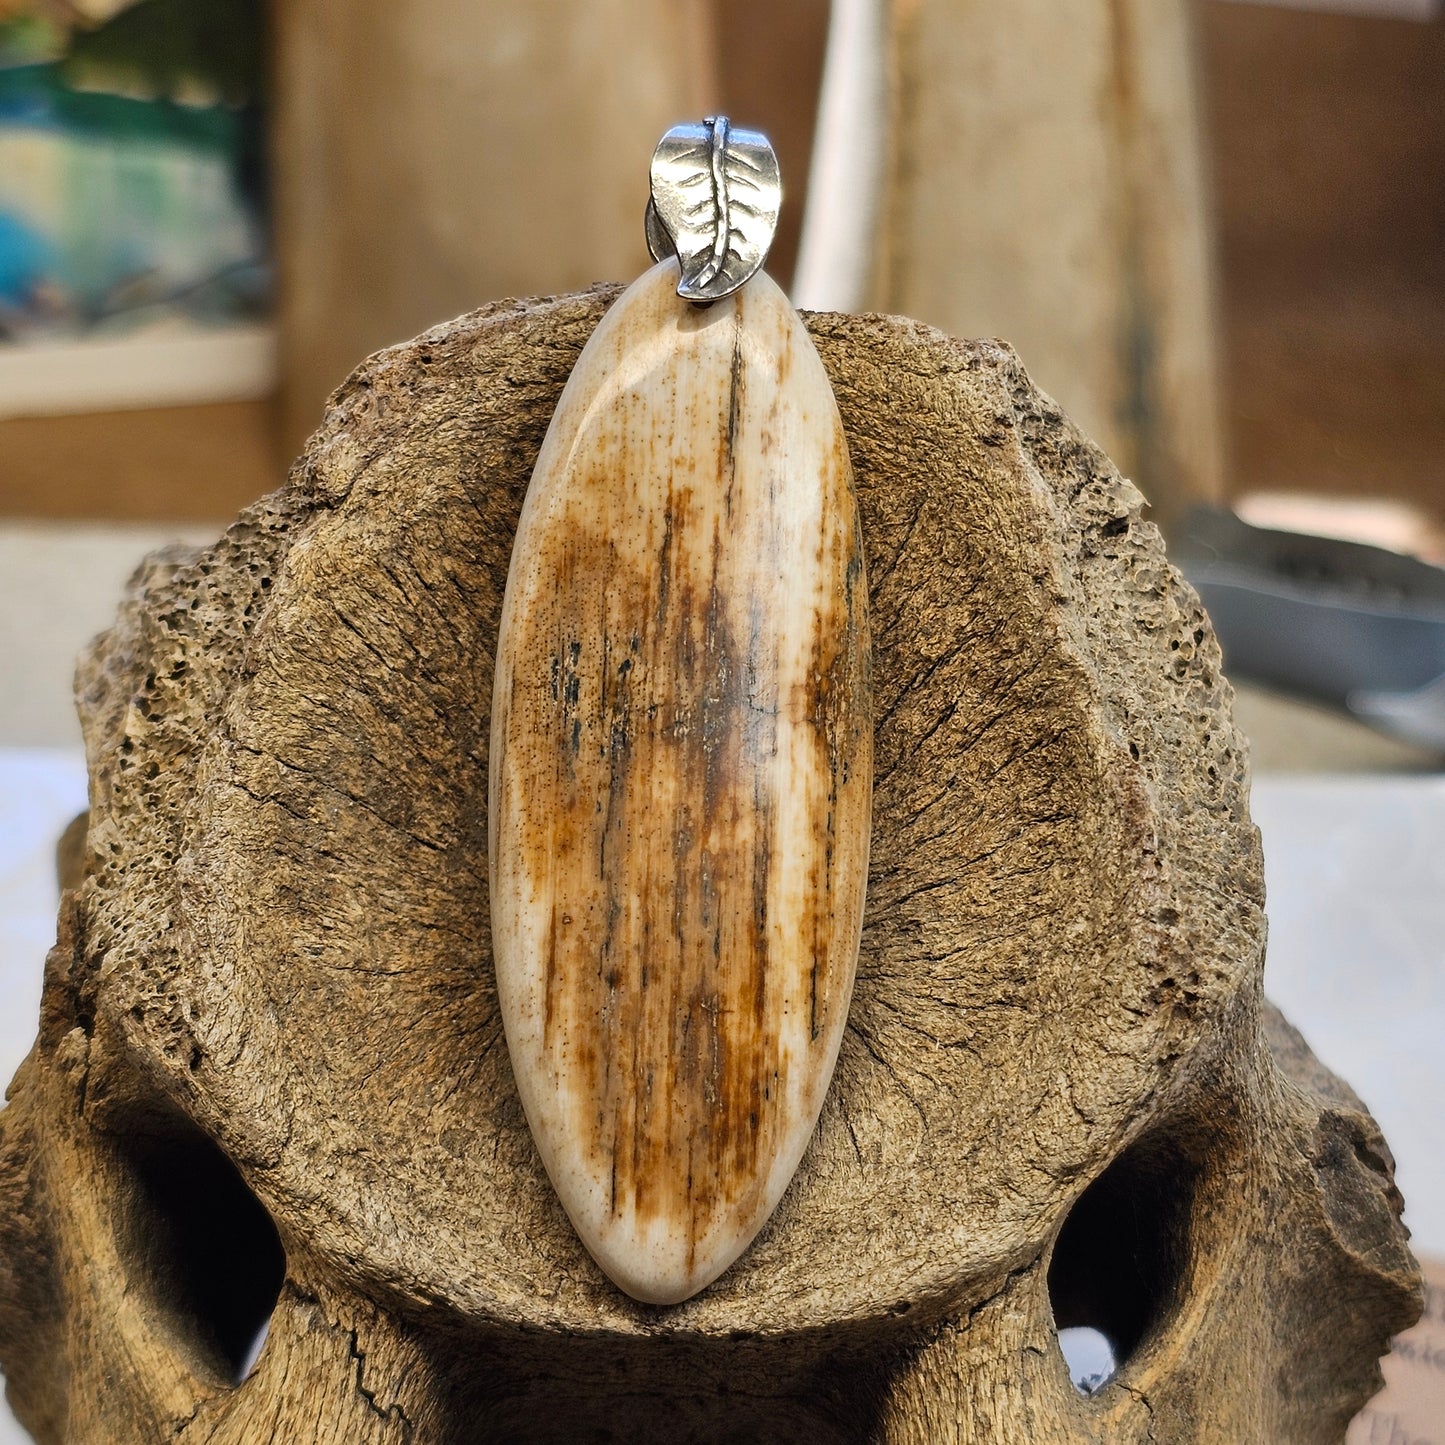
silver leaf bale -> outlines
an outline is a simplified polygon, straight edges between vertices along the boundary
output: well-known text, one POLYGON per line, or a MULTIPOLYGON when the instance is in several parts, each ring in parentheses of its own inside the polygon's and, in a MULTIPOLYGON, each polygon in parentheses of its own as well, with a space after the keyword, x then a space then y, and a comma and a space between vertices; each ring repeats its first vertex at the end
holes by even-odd
POLYGON ((671 128, 657 145, 651 164, 651 197, 646 216, 647 240, 655 260, 676 254, 682 271, 676 294, 694 302, 715 302, 733 293, 762 267, 776 230, 781 199, 781 184, 777 157, 766 137, 758 132, 733 128, 722 116, 671 128))

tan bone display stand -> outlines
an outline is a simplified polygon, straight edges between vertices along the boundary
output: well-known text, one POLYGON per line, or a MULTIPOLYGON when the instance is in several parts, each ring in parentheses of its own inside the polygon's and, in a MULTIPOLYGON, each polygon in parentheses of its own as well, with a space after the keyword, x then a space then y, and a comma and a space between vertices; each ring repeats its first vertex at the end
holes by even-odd
POLYGON ((857 985, 835 1079, 799 1173, 757 1241, 710 1289, 675 1309, 636 1305, 607 1283, 566 1222, 520 1111, 497 1015, 485 884, 487 742, 497 616, 522 495, 550 415, 580 349, 614 292, 601 290, 482 310, 373 358, 346 384, 286 486, 247 511, 214 547, 156 558, 79 670, 93 797, 82 872, 66 895, 35 1046, 0 1117, 0 1356, 17 1413, 44 1442, 369 1442, 576 1439, 1313 1443, 1337 1438, 1380 1381, 1376 1357, 1421 1308, 1387 1148, 1363 1107, 1262 1001, 1264 905, 1246 762, 1208 620, 1166 560, 1139 494, 1033 385, 1006 347, 955 341, 905 320, 816 315, 808 323, 834 385, 856 472, 870 585, 876 713, 872 862, 857 985), (1112 1338, 1120 1372, 1090 1397, 1072 1386, 1055 1331, 1086 1323, 1112 1338), (279 1290, 260 1360, 236 1383, 249 1334, 272 1303, 261 1285, 274 1269, 279 1290))

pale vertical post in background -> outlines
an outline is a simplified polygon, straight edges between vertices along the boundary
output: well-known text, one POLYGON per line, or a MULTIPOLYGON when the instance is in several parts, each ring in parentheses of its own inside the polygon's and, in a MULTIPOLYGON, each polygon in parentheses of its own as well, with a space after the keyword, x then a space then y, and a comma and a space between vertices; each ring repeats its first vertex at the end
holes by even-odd
POLYGON ((894 0, 889 12, 893 75, 890 152, 868 304, 913 316, 960 336, 997 335, 1014 345, 1033 377, 1135 478, 1164 518, 1221 493, 1222 469, 1209 220, 1188 0, 1013 0, 1008 6, 952 0, 894 0))
POLYGON ((856 311, 864 307, 873 275, 880 206, 887 189, 889 86, 888 7, 884 0, 833 0, 808 184, 809 203, 802 230, 793 286, 793 303, 804 308, 856 311))
POLYGON ((290 450, 320 421, 323 399, 368 352, 496 298, 562 291, 600 279, 629 279, 647 264, 641 219, 648 192, 646 162, 660 133, 680 119, 700 115, 716 97, 716 47, 706 0, 441 0, 297 0, 274 8, 277 37, 275 164, 281 297, 284 442, 290 450))

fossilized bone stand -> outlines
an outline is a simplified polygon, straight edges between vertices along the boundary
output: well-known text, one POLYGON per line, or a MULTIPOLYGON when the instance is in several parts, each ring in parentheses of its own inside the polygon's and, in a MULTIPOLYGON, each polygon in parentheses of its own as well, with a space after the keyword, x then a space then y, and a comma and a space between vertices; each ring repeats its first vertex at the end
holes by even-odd
POLYGON ((817 316, 809 324, 835 387, 856 468, 871 589, 877 727, 872 866, 858 983, 836 1077, 800 1172, 756 1243, 711 1289, 672 1310, 634 1304, 607 1282, 569 1229, 522 1118, 496 1014, 486 892, 486 756, 496 622, 518 510, 537 449, 568 371, 612 291, 488 308, 373 358, 346 384, 286 487, 248 511, 212 549, 152 560, 79 672, 93 796, 83 875, 66 894, 36 1043, 0 1120, 0 1353, 15 1409, 42 1441, 98 1442, 640 1440, 1317 1442, 1334 1438, 1377 1383, 1376 1356, 1419 1307, 1384 1141, 1356 1098, 1322 1070, 1261 998, 1264 931, 1259 843, 1248 816, 1246 763, 1207 619, 1168 564, 1138 494, 1032 385, 1010 352, 890 319, 817 316), (1055 1327, 1095 1324, 1122 1357, 1116 1378, 1088 1397, 1070 1383, 1055 1327), (271 1310, 269 1337, 250 1376, 235 1382, 252 1333, 271 1310))

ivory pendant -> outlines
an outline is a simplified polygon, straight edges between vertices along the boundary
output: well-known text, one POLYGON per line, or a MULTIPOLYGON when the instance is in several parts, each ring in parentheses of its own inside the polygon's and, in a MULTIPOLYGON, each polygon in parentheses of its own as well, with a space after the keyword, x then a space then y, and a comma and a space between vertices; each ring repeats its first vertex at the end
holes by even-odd
POLYGON ((641 277, 610 309, 576 364, 542 446, 519 524, 500 624, 491 736, 490 842, 493 943, 501 1008, 519 1092, 544 1165, 579 1236, 607 1274, 634 1298, 663 1305, 684 1300, 711 1282, 745 1249, 778 1203, 812 1134, 835 1063, 854 979, 866 882, 871 800, 872 743, 866 589, 851 471, 833 392, 810 338, 778 287, 762 272, 730 298, 701 311, 676 297, 677 262, 669 258, 641 277))

